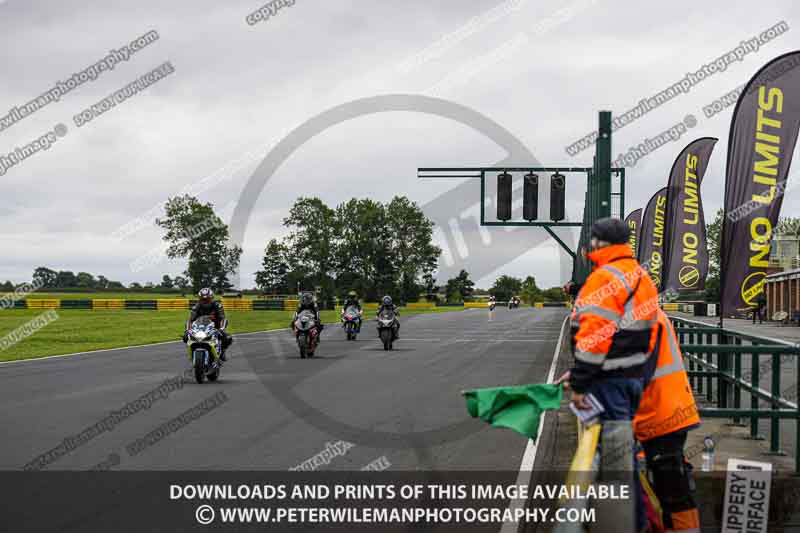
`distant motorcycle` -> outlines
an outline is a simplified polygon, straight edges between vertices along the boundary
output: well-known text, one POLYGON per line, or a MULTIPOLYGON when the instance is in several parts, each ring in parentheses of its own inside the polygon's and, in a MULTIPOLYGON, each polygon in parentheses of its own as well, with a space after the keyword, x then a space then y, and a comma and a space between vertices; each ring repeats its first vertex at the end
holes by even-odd
POLYGON ((520 304, 520 300, 516 298, 511 298, 508 303, 508 309, 510 309, 519 308, 520 304))
POLYGON ((219 358, 222 348, 221 334, 216 328, 211 317, 203 316, 193 322, 188 332, 187 348, 197 383, 201 384, 206 378, 212 382, 218 379, 221 368, 221 363, 219 358))
POLYGON ((354 306, 349 306, 342 314, 342 326, 345 330, 347 336, 347 340, 356 340, 356 336, 360 332, 361 322, 361 312, 354 306))
POLYGON ((488 306, 490 311, 494 311, 496 306, 496 301, 492 300, 491 299, 488 303, 488 306))
POLYGON ((393 350, 393 343, 396 339, 399 324, 396 317, 396 312, 385 308, 377 317, 378 325, 378 334, 384 346, 384 350, 393 350))
POLYGON ((304 310, 299 313, 295 319, 293 326, 301 358, 313 357, 318 343, 319 329, 314 313, 309 310, 304 310))

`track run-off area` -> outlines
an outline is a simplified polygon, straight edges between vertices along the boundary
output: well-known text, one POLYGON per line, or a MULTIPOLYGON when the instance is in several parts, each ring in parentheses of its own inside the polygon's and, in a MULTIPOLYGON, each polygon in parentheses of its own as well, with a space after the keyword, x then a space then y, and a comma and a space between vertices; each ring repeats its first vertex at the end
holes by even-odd
POLYGON ((197 385, 191 376, 184 345, 179 342, 0 364, 0 423, 6 429, 0 456, 1 469, 82 470, 344 470, 379 469, 441 471, 470 470, 517 471, 531 450, 526 439, 510 431, 493 429, 468 415, 461 392, 467 389, 548 381, 567 309, 555 308, 507 310, 499 307, 491 317, 482 309, 401 317, 400 337, 393 351, 384 351, 372 320, 366 320, 357 341, 348 341, 338 324, 328 324, 314 359, 300 359, 293 335, 287 330, 237 335, 219 382, 197 385))

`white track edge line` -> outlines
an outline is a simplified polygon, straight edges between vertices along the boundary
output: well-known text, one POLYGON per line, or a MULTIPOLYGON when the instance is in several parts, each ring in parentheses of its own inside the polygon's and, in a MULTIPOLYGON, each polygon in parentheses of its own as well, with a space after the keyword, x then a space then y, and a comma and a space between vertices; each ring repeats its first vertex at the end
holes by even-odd
MULTIPOLYGON (((516 486, 529 486, 538 450, 537 444, 540 440, 546 420, 547 411, 544 411, 541 416, 536 441, 529 439, 521 462, 516 484, 516 486)), ((549 371, 546 383, 551 383, 553 379, 564 336, 564 329, 567 324, 569 315, 564 318, 560 332, 554 355, 549 371)), ((505 522, 501 528, 499 533, 516 533, 520 524, 513 522, 505 522)), ((524 503, 524 499, 519 498, 511 501, 508 508, 513 513, 516 509, 521 508, 524 503)))
MULTIPOLYGON (((114 351, 144 348, 182 342, 179 340, 167 341, 129 346, 70 353, 16 360, 0 362, 0 366, 13 364, 37 362, 41 361, 80 355, 89 355, 114 351)), ((288 331, 288 328, 265 330, 253 332, 237 333, 235 336, 239 337, 248 335, 267 334, 284 331, 288 331)))

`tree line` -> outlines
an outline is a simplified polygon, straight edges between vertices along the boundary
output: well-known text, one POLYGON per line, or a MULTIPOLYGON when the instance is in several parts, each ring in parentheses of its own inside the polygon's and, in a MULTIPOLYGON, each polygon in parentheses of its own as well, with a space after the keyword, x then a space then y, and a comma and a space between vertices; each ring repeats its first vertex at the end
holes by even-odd
POLYGON ((257 287, 266 294, 282 294, 319 289, 322 301, 329 303, 336 297, 340 298, 353 289, 362 299, 375 300, 386 294, 402 302, 416 301, 435 285, 434 273, 441 250, 433 244, 433 222, 427 218, 417 204, 404 197, 397 196, 387 203, 354 198, 331 208, 317 197, 301 197, 295 201, 282 223, 290 232, 282 239, 271 239, 266 246, 261 269, 255 273, 257 287))
MULTIPOLYGON (((258 290, 267 295, 285 295, 305 291, 319 291, 321 299, 327 305, 354 289, 362 300, 375 301, 387 294, 400 302, 413 302, 424 296, 431 300, 441 299, 441 292, 448 302, 471 301, 479 291, 465 270, 438 286, 435 276, 441 251, 433 242, 433 222, 427 218, 416 203, 403 196, 396 196, 386 203, 365 199, 353 198, 332 207, 316 197, 301 197, 294 202, 282 224, 289 231, 282 239, 270 239, 265 247, 261 270, 254 273, 258 290)), ((55 270, 42 266, 35 269, 32 280, 37 287, 47 289, 126 290, 175 289, 196 291, 208 286, 220 294, 234 287, 229 279, 238 269, 243 249, 230 243, 229 227, 215 213, 213 204, 200 202, 196 197, 185 195, 168 199, 163 216, 154 223, 164 231, 162 238, 168 245, 165 255, 172 259, 186 259, 186 270, 179 276, 164 275, 160 282, 134 283, 127 285, 92 273, 55 270)), ((564 300, 560 288, 539 289, 533 276, 520 279, 505 275, 499 277, 488 291, 502 301, 516 294, 526 303, 564 300)), ((1 286, 7 291, 14 291, 14 284, 7 282, 1 286)))

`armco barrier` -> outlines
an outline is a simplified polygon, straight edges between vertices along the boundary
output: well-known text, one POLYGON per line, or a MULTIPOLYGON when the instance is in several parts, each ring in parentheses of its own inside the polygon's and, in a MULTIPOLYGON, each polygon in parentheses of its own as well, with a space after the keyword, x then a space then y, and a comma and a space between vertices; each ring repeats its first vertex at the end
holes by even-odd
MULTIPOLYGON (((147 300, 135 299, 131 300, 127 299, 22 299, 15 302, 12 307, 16 309, 62 309, 120 310, 155 310, 166 311, 189 310, 198 302, 194 300, 184 299, 161 299, 147 300)), ((277 310, 296 311, 299 300, 256 299, 223 298, 222 303, 227 311, 250 311, 277 310)), ((409 310, 435 309, 439 304, 432 302, 411 302, 404 307, 409 310)), ((367 302, 361 305, 364 313, 373 313, 377 311, 380 303, 374 302, 367 302)), ((470 302, 466 306, 476 308, 486 308, 486 302, 470 302)), ((465 304, 440 304, 449 307, 463 308, 465 304)))
POLYGON ((253 301, 248 299, 235 299, 223 298, 222 301, 223 306, 226 310, 243 311, 253 311, 253 301))
POLYGON ((29 299, 28 302, 28 309, 58 309, 60 306, 60 300, 56 299, 29 299))
POLYGON ((125 309, 125 300, 121 299, 92 299, 92 309, 99 310, 120 310, 125 309))
POLYGON ((284 300, 252 300, 252 310, 284 310, 284 300))
POLYGON ((158 310, 189 310, 189 299, 158 299, 156 301, 158 310))
POLYGON ((411 310, 418 309, 433 309, 437 306, 432 302, 410 302, 406 304, 406 308, 411 310))
POLYGON ((61 309, 92 309, 92 300, 88 299, 72 300, 74 299, 60 299, 60 305, 61 309))
POLYGON ((157 310, 157 300, 124 300, 124 305, 125 309, 132 310, 157 310))
POLYGON ((482 308, 486 309, 488 306, 487 302, 465 302, 463 305, 465 309, 482 308))

